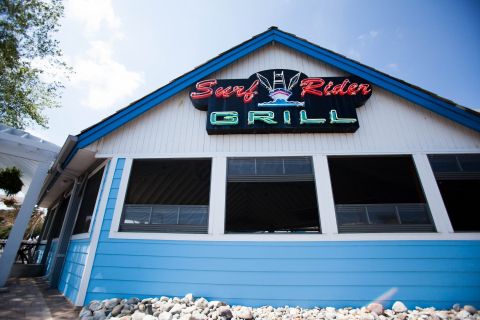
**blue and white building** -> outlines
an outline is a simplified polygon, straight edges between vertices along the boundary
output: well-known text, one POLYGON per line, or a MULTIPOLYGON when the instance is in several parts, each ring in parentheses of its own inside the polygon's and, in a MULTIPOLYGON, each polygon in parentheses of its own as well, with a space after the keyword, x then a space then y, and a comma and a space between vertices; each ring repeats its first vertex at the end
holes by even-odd
MULTIPOLYGON (((39 206, 50 208, 38 254, 52 283, 74 304, 83 305, 94 299, 117 297, 183 296, 188 293, 234 304, 258 305, 343 306, 363 306, 378 298, 388 306, 400 299, 409 307, 421 306, 450 307, 454 303, 480 305, 480 231, 478 201, 480 189, 480 117, 479 113, 273 27, 203 64, 66 141, 43 186, 39 206), (252 113, 237 103, 230 112, 213 114, 194 108, 192 97, 199 82, 208 79, 248 79, 263 70, 275 70, 271 81, 284 70, 293 70, 317 79, 357 77, 364 80, 369 99, 356 110, 356 118, 343 118, 339 111, 322 119, 296 112, 303 107, 299 101, 290 114, 279 108, 265 113, 252 113), (359 124, 355 130, 340 132, 313 132, 289 131, 208 134, 206 127, 260 124, 265 128, 279 122, 290 128, 335 124, 341 121, 359 124), (241 123, 243 111, 248 112, 249 122, 241 123)), ((212 83, 197 92, 206 94, 209 103, 224 94, 225 101, 240 91, 216 91, 212 83)), ((305 89, 306 83, 293 80, 290 85, 305 89)), ((327 96, 326 82, 319 96, 327 96)))

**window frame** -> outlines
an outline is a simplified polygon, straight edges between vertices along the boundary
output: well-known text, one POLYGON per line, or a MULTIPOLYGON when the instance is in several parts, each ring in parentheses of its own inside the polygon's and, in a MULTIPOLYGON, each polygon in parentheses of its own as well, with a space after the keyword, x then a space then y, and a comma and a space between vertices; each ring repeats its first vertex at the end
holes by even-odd
POLYGON ((106 166, 109 160, 107 159, 90 171, 86 177, 85 184, 82 189, 81 196, 75 217, 75 221, 73 225, 72 234, 70 239, 73 240, 88 239, 92 232, 95 219, 96 212, 97 212, 100 200, 100 196, 102 192, 102 187, 104 184, 104 180, 106 177, 106 166), (92 213, 92 219, 90 223, 88 231, 81 233, 77 234, 73 234, 77 221, 80 210, 83 200, 84 195, 88 182, 88 180, 100 170, 103 168, 104 170, 100 181, 100 185, 95 200, 95 204, 92 213))
POLYGON ((332 193, 334 208, 336 225, 339 234, 375 234, 379 233, 392 234, 435 234, 439 232, 434 218, 432 214, 423 181, 420 175, 418 166, 416 162, 413 154, 397 153, 399 154, 357 154, 327 155, 327 163, 330 176, 330 182, 332 193), (374 204, 336 204, 330 165, 328 162, 329 159, 350 158, 375 158, 380 158, 409 158, 415 172, 417 182, 424 199, 425 203, 398 203, 398 202, 374 204), (402 224, 398 209, 400 206, 404 207, 421 204, 425 205, 425 213, 431 224, 402 224), (337 212, 337 206, 344 207, 361 207, 365 209, 366 224, 351 225, 347 224, 340 225, 340 218, 337 212), (396 218, 399 223, 395 224, 379 224, 371 223, 370 218, 370 214, 367 207, 373 208, 383 206, 394 206, 396 218))
POLYGON ((322 229, 321 218, 315 171, 314 160, 312 155, 278 155, 276 156, 261 156, 239 157, 226 157, 226 169, 225 192, 224 222, 224 226, 223 230, 224 234, 241 234, 248 235, 257 234, 261 235, 272 234, 282 235, 293 234, 304 234, 315 235, 323 233, 322 229), (300 231, 260 232, 243 232, 227 231, 227 212, 228 190, 228 183, 238 183, 241 182, 269 183, 276 182, 309 182, 313 183, 313 187, 316 204, 318 224, 318 231, 300 231), (257 174, 257 159, 273 159, 282 161, 283 174, 257 174), (310 161, 311 173, 297 173, 287 174, 285 168, 286 168, 285 161, 286 159, 297 159, 306 158, 310 161), (230 160, 254 160, 254 174, 234 174, 229 177, 230 160))
MULTIPOLYGON (((122 179, 121 194, 118 196, 114 214, 117 218, 112 220, 112 226, 111 230, 115 230, 115 234, 142 234, 165 235, 206 235, 210 233, 211 223, 211 214, 210 201, 212 185, 213 163, 213 157, 166 157, 162 158, 130 158, 130 161, 125 165, 124 172, 122 175, 122 179), (208 201, 207 205, 195 205, 198 207, 207 207, 207 217, 206 232, 160 232, 154 230, 157 229, 154 225, 143 230, 139 227, 136 231, 134 226, 124 226, 125 212, 125 206, 130 204, 126 204, 128 189, 132 175, 132 165, 135 160, 160 160, 171 161, 175 160, 186 161, 190 160, 195 161, 207 160, 210 162, 209 191, 208 201), (128 169, 128 175, 125 179, 125 169, 128 169), (121 203, 119 206, 119 201, 121 198, 121 203)), ((173 205, 179 208, 182 207, 188 207, 188 205, 173 205)), ((139 206, 143 206, 146 204, 139 204, 139 206)), ((167 207, 171 205, 163 205, 167 207)), ((171 225, 163 225, 167 227, 171 225)))
POLYGON ((442 181, 469 181, 473 180, 477 181, 480 180, 480 171, 469 171, 464 169, 462 165, 459 157, 466 156, 472 156, 480 158, 480 150, 475 152, 446 152, 426 153, 427 161, 433 176, 435 185, 438 191, 439 197, 442 202, 448 222, 450 225, 450 232, 457 235, 471 235, 480 234, 480 230, 456 230, 453 223, 442 193, 439 184, 442 181), (434 160, 444 159, 449 157, 454 158, 458 170, 451 171, 443 170, 436 171, 434 167, 434 160))

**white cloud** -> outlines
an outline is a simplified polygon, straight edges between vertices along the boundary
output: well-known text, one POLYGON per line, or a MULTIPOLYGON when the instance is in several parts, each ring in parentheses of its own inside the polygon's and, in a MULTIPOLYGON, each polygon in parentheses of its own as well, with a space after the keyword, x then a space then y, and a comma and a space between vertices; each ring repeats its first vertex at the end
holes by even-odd
POLYGON ((392 71, 397 71, 399 67, 398 64, 394 63, 391 63, 386 65, 387 69, 394 70, 392 71))
POLYGON ((75 75, 73 77, 73 85, 81 87, 86 86, 88 91, 86 97, 82 102, 83 105, 96 109, 108 108, 113 106, 121 99, 131 96, 134 92, 143 82, 143 74, 128 70, 124 65, 114 60, 112 56, 112 47, 111 43, 100 41, 92 41, 87 52, 76 60, 74 64, 75 75))
POLYGON ((81 22, 85 28, 87 34, 93 33, 100 30, 101 26, 106 26, 111 31, 120 29, 121 21, 116 15, 113 8, 111 0, 69 0, 66 5, 66 17, 76 20, 81 22))
POLYGON ((360 60, 361 58, 361 53, 357 50, 353 48, 350 48, 347 54, 348 57, 355 60, 360 60))
POLYGON ((373 39, 377 37, 380 33, 380 32, 376 30, 372 30, 367 33, 362 34, 357 37, 357 39, 363 41, 373 39))
POLYGON ((100 109, 109 108, 117 104, 120 100, 132 96, 143 81, 143 74, 130 70, 123 64, 115 59, 113 55, 115 44, 123 39, 121 18, 117 16, 111 0, 69 0, 66 4, 66 19, 74 21, 82 27, 84 31, 82 35, 88 45, 86 51, 70 57, 69 63, 73 66, 75 74, 71 75, 72 85, 81 90, 84 98, 80 103, 93 109, 100 109))

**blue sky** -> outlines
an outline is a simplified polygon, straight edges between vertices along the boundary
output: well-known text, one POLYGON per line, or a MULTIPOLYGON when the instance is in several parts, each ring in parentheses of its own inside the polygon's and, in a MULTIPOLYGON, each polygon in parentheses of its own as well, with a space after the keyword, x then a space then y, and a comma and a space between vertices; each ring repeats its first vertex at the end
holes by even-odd
POLYGON ((62 108, 47 111, 50 129, 45 130, 37 127, 28 130, 34 134, 60 145, 64 142, 68 134, 78 134, 80 131, 224 51, 264 31, 273 25, 326 48, 347 56, 470 108, 480 109, 479 89, 480 53, 480 1, 455 0, 424 1, 295 1, 291 0, 263 1, 219 1, 91 0, 67 0, 64 20, 58 36, 67 62, 74 68, 75 72, 65 84, 62 108))

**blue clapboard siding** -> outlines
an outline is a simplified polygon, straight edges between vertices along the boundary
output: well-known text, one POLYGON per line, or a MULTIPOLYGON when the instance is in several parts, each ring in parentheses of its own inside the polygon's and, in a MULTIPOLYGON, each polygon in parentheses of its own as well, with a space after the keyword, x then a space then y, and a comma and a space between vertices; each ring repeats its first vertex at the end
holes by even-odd
POLYGON ((90 243, 90 239, 82 239, 80 240, 71 240, 69 244, 64 265, 63 268, 61 278, 58 287, 59 291, 63 293, 70 301, 75 302, 84 268, 87 254, 90 243))
POLYGON ((156 241, 109 239, 108 236, 124 163, 121 158, 116 167, 89 284, 85 303, 94 299, 135 296, 142 297, 165 295, 172 296, 182 296, 189 292, 209 299, 222 300, 232 304, 244 304, 256 306, 268 304, 276 306, 286 305, 317 306, 349 306, 360 307, 386 293, 391 293, 384 302, 389 306, 396 300, 403 300, 409 307, 422 306, 450 307, 455 303, 480 305, 480 241, 355 241, 321 242, 241 242, 207 241, 156 241))

